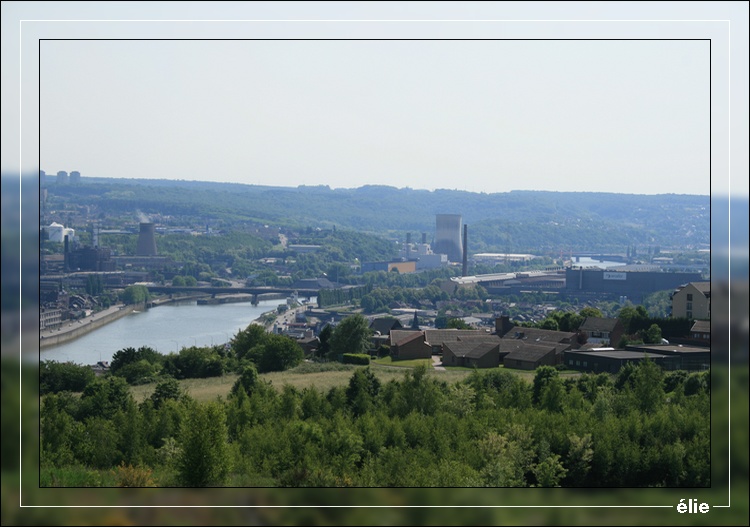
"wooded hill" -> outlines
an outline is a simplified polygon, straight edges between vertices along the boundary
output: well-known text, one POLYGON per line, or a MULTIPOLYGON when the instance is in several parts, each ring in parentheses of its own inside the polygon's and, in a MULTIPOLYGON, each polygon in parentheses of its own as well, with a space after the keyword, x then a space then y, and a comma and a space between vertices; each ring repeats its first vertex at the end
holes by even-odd
POLYGON ((433 241, 436 214, 461 214, 469 228, 470 252, 610 251, 625 252, 629 246, 637 246, 641 255, 650 247, 691 249, 708 247, 710 240, 710 197, 678 194, 652 195, 570 192, 516 191, 489 194, 452 190, 420 190, 382 186, 365 186, 353 189, 332 189, 326 186, 274 187, 211 182, 133 179, 87 178, 78 186, 58 186, 53 182, 47 183, 50 199, 98 207, 110 214, 160 214, 180 218, 201 218, 227 227, 235 223, 249 222, 296 229, 337 227, 405 239, 407 233, 412 233, 412 240, 419 241, 422 231, 433 241))

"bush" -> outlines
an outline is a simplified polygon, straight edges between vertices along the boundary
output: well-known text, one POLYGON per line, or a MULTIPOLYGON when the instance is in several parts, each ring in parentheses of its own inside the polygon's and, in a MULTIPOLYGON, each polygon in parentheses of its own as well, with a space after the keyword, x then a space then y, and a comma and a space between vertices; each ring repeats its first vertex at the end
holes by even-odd
POLYGON ((380 345, 377 350, 377 357, 380 358, 386 357, 390 355, 391 351, 390 346, 386 345, 380 345))
POLYGON ((215 349, 216 348, 191 346, 191 347, 182 348, 179 353, 171 353, 166 356, 164 366, 162 372, 177 379, 194 378, 203 378, 220 376, 226 371, 225 362, 215 349))
POLYGON ((343 353, 342 362, 346 364, 369 365, 370 363, 370 356, 366 354, 343 353))
POLYGON ((155 485, 151 477, 152 472, 149 468, 133 467, 131 464, 126 466, 123 461, 113 472, 117 482, 118 487, 136 488, 149 487, 154 487, 155 485))
POLYGON ((154 377, 158 372, 159 366, 148 362, 148 361, 144 359, 137 362, 127 364, 119 369, 114 375, 122 377, 131 385, 144 384, 152 381, 154 377))
POLYGON ((136 363, 140 361, 145 361, 153 365, 159 365, 163 364, 165 357, 155 350, 147 346, 143 346, 137 349, 130 347, 121 349, 114 353, 110 366, 110 373, 117 374, 120 369, 125 367, 130 364, 136 363))

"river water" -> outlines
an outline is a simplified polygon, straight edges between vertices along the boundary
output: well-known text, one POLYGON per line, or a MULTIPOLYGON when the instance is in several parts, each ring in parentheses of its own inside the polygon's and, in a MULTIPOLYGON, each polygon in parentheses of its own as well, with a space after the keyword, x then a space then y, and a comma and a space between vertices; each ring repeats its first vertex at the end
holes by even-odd
POLYGON ((143 312, 134 312, 74 340, 57 346, 40 350, 40 360, 69 361, 79 364, 94 364, 98 361, 111 361, 113 354, 122 348, 148 346, 164 354, 178 351, 184 347, 195 346, 207 346, 226 343, 239 331, 244 329, 262 314, 274 310, 284 300, 264 300, 255 305, 248 302, 213 305, 197 305, 197 301, 178 302, 151 308, 143 312))

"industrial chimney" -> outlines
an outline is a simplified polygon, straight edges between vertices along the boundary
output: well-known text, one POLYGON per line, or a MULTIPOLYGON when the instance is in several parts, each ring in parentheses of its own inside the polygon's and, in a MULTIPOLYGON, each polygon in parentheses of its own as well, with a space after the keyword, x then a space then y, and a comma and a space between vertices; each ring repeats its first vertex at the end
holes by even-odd
POLYGON ((406 244, 405 251, 407 262, 410 258, 411 242, 411 233, 407 233, 406 238, 406 244))
POLYGON ((468 225, 464 224, 463 239, 463 248, 462 271, 462 276, 467 276, 468 270, 468 254, 467 250, 468 238, 468 225))
POLYGON ((70 268, 70 256, 69 239, 69 235, 65 233, 64 238, 64 272, 68 272, 70 268))
POLYGON ((155 239, 155 228, 153 223, 140 223, 140 232, 136 252, 136 256, 156 256, 157 254, 155 239))

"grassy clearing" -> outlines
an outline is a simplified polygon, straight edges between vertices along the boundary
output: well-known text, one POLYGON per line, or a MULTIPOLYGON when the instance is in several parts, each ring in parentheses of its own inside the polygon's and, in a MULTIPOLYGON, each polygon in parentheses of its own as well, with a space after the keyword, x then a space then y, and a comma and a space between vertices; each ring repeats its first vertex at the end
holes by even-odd
MULTIPOLYGON (((326 363, 320 364, 304 363, 296 368, 282 372, 261 373, 260 378, 270 382, 274 388, 280 391, 286 383, 300 390, 309 387, 314 387, 325 393, 335 386, 347 386, 355 369, 365 367, 338 363, 326 363)), ((178 382, 188 395, 201 402, 214 400, 218 397, 226 398, 239 376, 238 374, 227 374, 223 376, 200 379, 185 379, 178 382)), ((426 363, 427 358, 408 361, 397 361, 398 366, 389 363, 383 364, 375 362, 370 365, 373 374, 383 383, 393 380, 401 381, 412 366, 426 363)), ((427 374, 450 383, 458 381, 470 375, 473 370, 436 371, 430 367, 427 374)), ((153 383, 131 387, 131 392, 138 403, 150 397, 157 385, 153 383)))
POLYGON ((371 361, 375 364, 382 365, 386 365, 396 367, 413 368, 417 366, 423 365, 427 367, 428 369, 432 369, 433 367, 432 359, 423 359, 401 360, 393 360, 391 356, 387 356, 371 361))
MULTIPOLYGON (((225 374, 224 376, 199 379, 185 379, 179 381, 180 387, 190 396, 199 401, 215 400, 217 396, 226 397, 239 376, 238 374, 225 374)), ((136 402, 140 403, 150 396, 155 391, 156 383, 142 385, 132 386, 131 391, 136 402)))
POLYGON ((474 371, 474 368, 467 367, 461 366, 447 366, 443 365, 443 366, 446 370, 447 371, 463 371, 470 372, 474 371))

